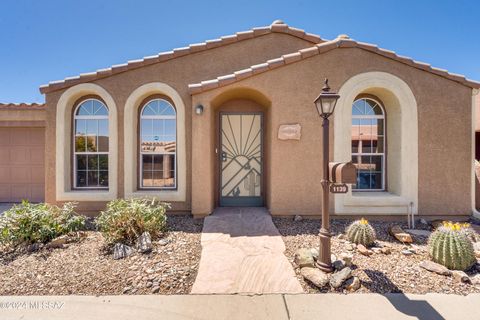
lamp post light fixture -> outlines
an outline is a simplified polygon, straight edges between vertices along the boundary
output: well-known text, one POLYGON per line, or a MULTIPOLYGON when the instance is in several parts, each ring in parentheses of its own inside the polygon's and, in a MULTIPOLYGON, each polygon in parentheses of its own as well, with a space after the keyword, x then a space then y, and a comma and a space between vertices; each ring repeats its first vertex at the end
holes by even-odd
POLYGON ((329 189, 330 185, 329 170, 329 118, 333 113, 337 102, 340 96, 334 92, 330 92, 330 88, 328 84, 328 79, 326 79, 320 95, 316 98, 314 102, 319 115, 323 120, 322 124, 323 132, 323 176, 321 181, 322 189, 322 222, 319 236, 320 240, 319 255, 317 262, 317 267, 326 272, 332 272, 333 270, 331 259, 331 240, 330 227, 329 204, 329 189))

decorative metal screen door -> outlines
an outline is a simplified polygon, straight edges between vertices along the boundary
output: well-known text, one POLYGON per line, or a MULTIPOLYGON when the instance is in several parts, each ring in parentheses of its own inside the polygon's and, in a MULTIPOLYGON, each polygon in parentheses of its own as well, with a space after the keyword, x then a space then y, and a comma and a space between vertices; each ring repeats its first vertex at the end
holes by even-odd
POLYGON ((263 180, 262 174, 263 170, 262 166, 263 148, 262 142, 263 138, 262 113, 220 113, 220 145, 220 206, 263 206, 262 188, 263 180))

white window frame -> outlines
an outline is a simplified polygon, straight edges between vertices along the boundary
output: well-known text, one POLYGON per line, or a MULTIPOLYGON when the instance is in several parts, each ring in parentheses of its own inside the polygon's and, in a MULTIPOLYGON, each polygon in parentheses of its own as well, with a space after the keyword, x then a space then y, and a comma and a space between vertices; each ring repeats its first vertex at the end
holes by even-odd
MULTIPOLYGON (((172 103, 165 99, 161 98, 154 98, 148 100, 143 106, 140 111, 139 118, 139 129, 138 133, 139 149, 138 154, 139 152, 138 162, 139 160, 139 188, 146 190, 176 190, 178 177, 177 172, 177 158, 178 138, 177 129, 178 125, 177 120, 177 111, 175 107, 172 103), (141 144, 142 142, 142 119, 163 120, 175 120, 175 152, 142 152, 141 144), (143 154, 148 155, 174 155, 175 160, 174 163, 174 172, 175 176, 174 181, 174 186, 169 187, 147 186, 143 186, 143 154), (167 115, 143 115, 144 110, 148 104, 152 102, 157 100, 166 102, 172 107, 175 112, 175 116, 167 115)), ((152 134, 153 132, 153 127, 152 128, 152 134)))
MULTIPOLYGON (((93 187, 81 187, 77 186, 77 162, 76 155, 87 155, 87 163, 88 161, 88 155, 107 155, 110 161, 110 143, 108 152, 77 152, 75 147, 76 147, 76 120, 105 120, 109 121, 109 115, 77 115, 78 110, 85 102, 90 101, 96 101, 102 104, 106 108, 108 113, 111 111, 108 108, 105 103, 98 99, 92 98, 87 98, 89 99, 82 100, 76 107, 73 114, 73 132, 72 136, 73 140, 72 148, 73 160, 73 188, 77 190, 108 190, 110 186, 110 180, 109 167, 106 171, 109 173, 108 180, 108 186, 106 187, 99 186, 93 187)), ((108 135, 110 141, 110 127, 108 126, 109 130, 108 135)), ((97 125, 97 134, 98 132, 98 123, 97 125)), ((84 136, 88 138, 88 135, 84 136)), ((88 177, 88 170, 87 175, 88 177)))
MULTIPOLYGON (((351 126, 354 119, 383 119, 383 127, 384 131, 382 136, 383 136, 383 153, 373 153, 371 152, 367 153, 361 152, 363 153, 351 153, 352 157, 373 156, 381 156, 382 161, 382 188, 378 189, 358 189, 354 187, 357 185, 352 185, 352 191, 357 192, 373 192, 386 191, 386 183, 385 179, 386 175, 386 143, 387 139, 386 120, 386 116, 385 109, 382 104, 376 99, 369 96, 367 97, 360 97, 354 100, 352 104, 352 117, 351 126), (353 115, 353 105, 360 100, 370 100, 374 102, 382 111, 382 115, 353 115)), ((378 139, 377 141, 377 150, 378 148, 378 139)), ((352 148, 350 142, 350 149, 352 148)), ((350 141, 352 141, 351 136, 350 141)))

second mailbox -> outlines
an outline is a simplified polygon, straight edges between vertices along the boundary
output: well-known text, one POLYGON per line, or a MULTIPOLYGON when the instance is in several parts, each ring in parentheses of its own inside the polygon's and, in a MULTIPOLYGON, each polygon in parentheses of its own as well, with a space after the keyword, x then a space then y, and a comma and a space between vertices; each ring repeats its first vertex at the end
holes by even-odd
POLYGON ((350 162, 342 163, 344 162, 329 162, 329 174, 330 174, 329 178, 332 183, 336 183, 357 184, 357 179, 356 168, 354 164, 350 162))

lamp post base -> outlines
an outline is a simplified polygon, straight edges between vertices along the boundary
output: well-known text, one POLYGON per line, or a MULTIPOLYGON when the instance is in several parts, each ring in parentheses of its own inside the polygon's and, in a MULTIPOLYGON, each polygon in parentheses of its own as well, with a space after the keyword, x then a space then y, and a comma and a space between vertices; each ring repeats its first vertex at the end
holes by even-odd
POLYGON ((321 228, 319 235, 320 240, 319 255, 317 261, 316 266, 323 271, 329 273, 333 272, 333 268, 331 260, 331 250, 330 252, 331 235, 329 231, 323 228, 321 228))

